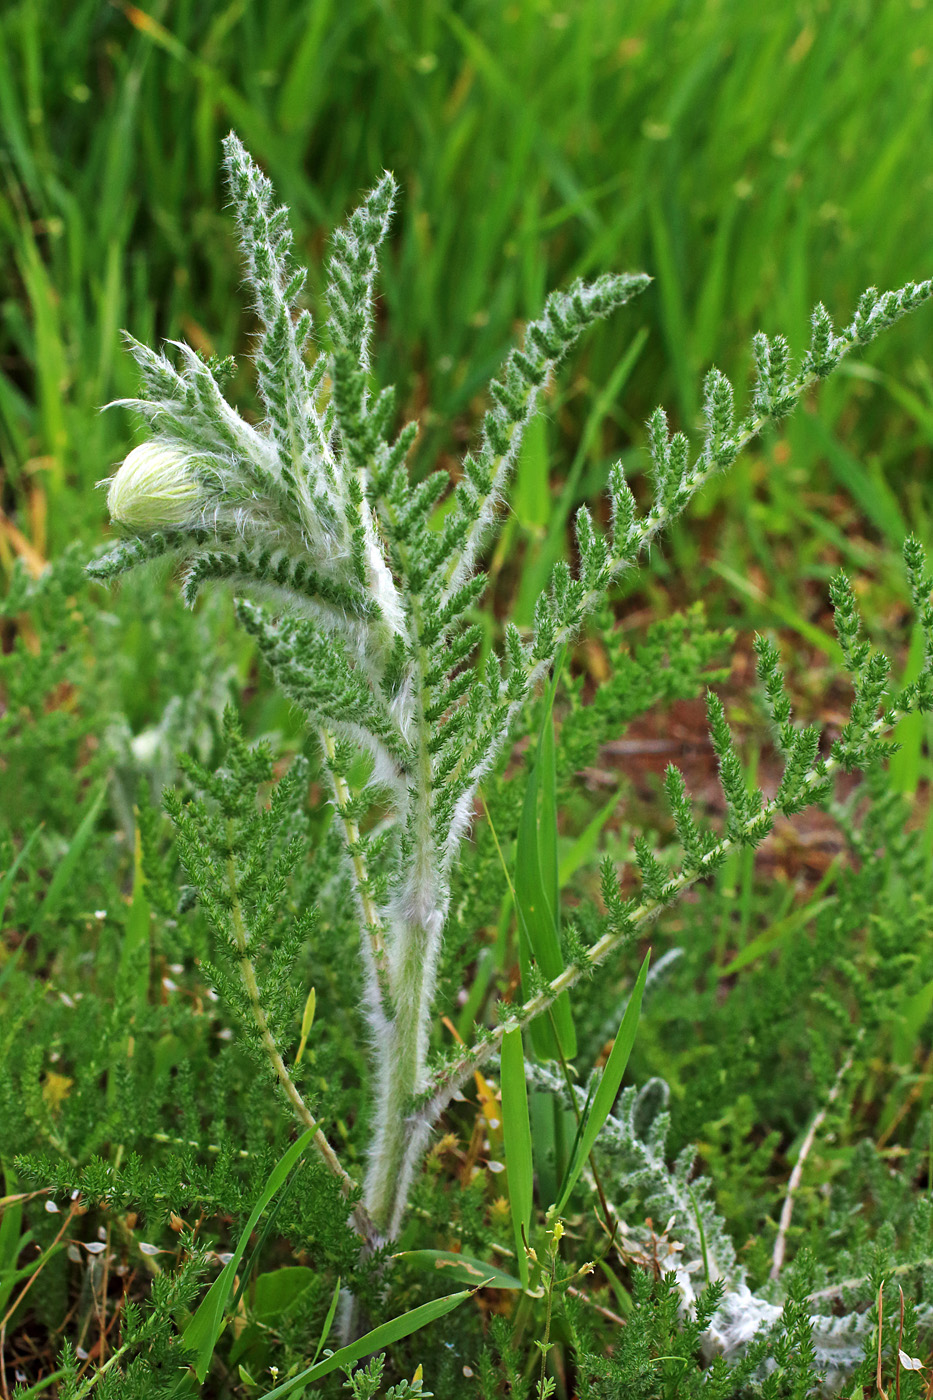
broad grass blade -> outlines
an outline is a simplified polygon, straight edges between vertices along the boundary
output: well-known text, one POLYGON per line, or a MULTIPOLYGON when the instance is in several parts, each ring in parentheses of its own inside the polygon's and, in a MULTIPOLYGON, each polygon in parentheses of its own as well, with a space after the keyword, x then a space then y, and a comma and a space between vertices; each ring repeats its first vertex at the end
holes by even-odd
POLYGON ((481 1286, 509 1290, 519 1290, 523 1286, 520 1279, 484 1261, 463 1253, 428 1249, 401 1252, 393 1257, 404 1260, 415 1268, 440 1272, 454 1280, 476 1287, 481 1286))

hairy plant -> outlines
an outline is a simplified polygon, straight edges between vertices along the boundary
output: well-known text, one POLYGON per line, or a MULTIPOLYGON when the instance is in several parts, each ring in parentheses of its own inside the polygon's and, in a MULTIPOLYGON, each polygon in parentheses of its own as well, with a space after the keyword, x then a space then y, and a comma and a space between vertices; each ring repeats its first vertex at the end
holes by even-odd
MULTIPOLYGON (((287 210, 276 205, 270 185, 232 133, 225 142, 227 175, 259 329, 254 362, 266 419, 247 423, 223 395, 232 368, 178 344, 176 361, 129 338, 143 380, 139 398, 120 401, 148 420, 152 438, 131 452, 108 488, 111 515, 132 533, 89 567, 103 581, 162 555, 178 561, 189 605, 207 583, 224 582, 238 591, 237 612, 280 686, 316 734, 339 825, 359 932, 362 1006, 369 1032, 371 1138, 362 1196, 298 1087, 274 1006, 265 997, 256 964, 286 872, 302 844, 266 849, 263 818, 242 796, 267 771, 240 747, 231 770, 196 776, 209 801, 172 805, 185 866, 233 960, 227 989, 343 1196, 366 1251, 395 1238, 433 1127, 455 1093, 511 1036, 547 1014, 564 1050, 570 1045, 569 993, 689 887, 711 873, 736 849, 760 845, 776 819, 827 799, 839 771, 873 767, 892 750, 887 735, 904 714, 933 707, 933 609, 927 564, 915 539, 905 545, 906 566, 926 648, 918 680, 892 693, 886 660, 863 639, 852 588, 840 574, 831 585, 838 638, 855 693, 850 718, 827 753, 819 727, 794 725, 775 646, 757 639, 758 672, 785 767, 776 795, 767 801, 740 763, 720 699, 709 694, 708 716, 727 808, 724 831, 699 822, 677 769, 668 770, 666 791, 683 856, 675 867, 636 841, 641 894, 624 898, 613 862, 603 868, 604 918, 590 943, 574 925, 559 940, 554 907, 525 929, 524 1001, 501 1007, 498 1023, 460 1053, 431 1065, 428 1035, 462 843, 476 817, 479 788, 530 725, 531 702, 584 625, 707 481, 725 472, 766 425, 786 418, 807 389, 933 292, 930 281, 863 295, 849 324, 837 330, 822 305, 813 311, 811 343, 797 364, 783 336, 754 338, 755 386, 745 415, 737 412, 729 379, 713 368, 704 381, 705 434, 696 451, 658 408, 648 423, 654 499, 642 510, 618 463, 608 477, 611 526, 606 534, 586 508, 576 513, 577 568, 557 562, 527 634, 506 622, 501 654, 483 652, 474 608, 486 589, 483 554, 496 532, 526 427, 541 408, 555 370, 589 326, 623 306, 648 284, 643 275, 613 274, 551 294, 492 384, 480 440, 454 485, 443 470, 413 482, 406 463, 417 425, 395 429, 395 396, 370 382, 377 254, 389 228, 397 187, 387 173, 331 241, 326 317, 312 355, 312 319, 300 301, 305 275, 294 263, 287 210)), ((311 924, 306 909, 289 944, 292 952, 311 924)))

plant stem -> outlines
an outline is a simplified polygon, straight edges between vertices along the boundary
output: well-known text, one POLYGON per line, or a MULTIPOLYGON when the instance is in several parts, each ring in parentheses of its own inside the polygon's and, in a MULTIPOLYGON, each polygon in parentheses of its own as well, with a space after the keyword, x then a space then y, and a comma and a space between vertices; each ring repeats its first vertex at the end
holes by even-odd
POLYGON ((546 1316, 543 1342, 541 1346, 541 1365, 538 1394, 541 1399, 546 1395, 547 1357, 550 1346, 550 1335, 552 1316, 553 1294, 556 1270, 556 1242, 550 1249, 549 1269, 546 1296, 546 1316))
POLYGON ((856 1048, 864 1036, 864 1026, 858 1032, 856 1043, 839 1069, 824 1104, 814 1117, 806 1134, 790 1177, 780 1219, 778 1233, 773 1247, 772 1264, 769 1277, 773 1280, 778 1279, 784 1262, 787 1235, 791 1221, 795 1196, 801 1182, 806 1161, 812 1149, 819 1131, 832 1105, 840 1094, 845 1077, 852 1065, 856 1048))
POLYGON ((378 1112, 374 1145, 366 1180, 364 1200, 367 1211, 380 1232, 389 1237, 395 1234, 404 1209, 411 1178, 427 1137, 427 1127, 413 1133, 411 1114, 413 1098, 423 1087, 427 1047, 425 1020, 433 992, 433 960, 429 930, 418 924, 407 924, 398 941, 401 955, 395 978, 396 996, 394 1016, 387 1029, 384 1045, 378 1047, 378 1112))
MULTIPOLYGON (((433 766, 430 747, 431 730, 424 713, 425 677, 429 659, 423 647, 418 654, 420 678, 417 730, 418 763, 411 779, 411 845, 404 882, 390 936, 391 1020, 374 1029, 377 1083, 375 1131, 363 1201, 376 1225, 389 1239, 397 1232, 406 1204, 411 1180, 423 1153, 431 1125, 414 1126, 412 1118, 414 1098, 424 1090, 429 1039, 428 1026, 436 988, 437 964, 445 919, 447 892, 432 835, 433 766)), ((420 607, 414 608, 413 629, 421 631, 420 607)))

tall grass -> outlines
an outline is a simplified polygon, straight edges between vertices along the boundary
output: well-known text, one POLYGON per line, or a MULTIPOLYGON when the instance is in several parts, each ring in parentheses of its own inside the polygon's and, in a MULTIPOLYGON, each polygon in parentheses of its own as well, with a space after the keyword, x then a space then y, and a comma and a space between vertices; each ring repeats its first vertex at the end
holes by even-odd
MULTIPOLYGON (((393 168, 406 194, 383 290, 393 337, 380 343, 381 371, 398 379, 408 399, 469 430, 476 392, 546 288, 601 269, 646 268, 657 281, 638 311, 646 330, 622 393, 595 398, 620 359, 619 329, 603 328, 526 464, 517 505, 518 525, 540 536, 550 500, 544 471, 566 472, 585 423, 589 429, 570 494, 590 494, 656 401, 675 403, 685 424, 695 416, 698 373, 713 360, 735 373, 750 331, 786 326, 801 339, 817 288, 841 317, 867 281, 889 286, 928 273, 933 186, 924 138, 933 84, 933 25, 925 8, 896 3, 753 6, 668 0, 526 0, 504 6, 424 0, 243 4, 150 1, 148 8, 27 0, 6 5, 0 18, 0 120, 2 124, 0 443, 8 475, 7 514, 42 552, 91 527, 102 505, 89 489, 125 451, 129 426, 115 414, 96 418, 96 407, 128 386, 116 331, 124 325, 143 338, 181 335, 200 347, 242 352, 251 328, 240 318, 216 172, 220 137, 234 125, 265 165, 294 211, 314 268, 323 233, 383 166, 393 168)), ((753 462, 731 486, 725 525, 740 552, 770 569, 774 537, 793 530, 800 560, 814 570, 828 539, 798 486, 840 484, 888 544, 903 532, 889 486, 908 477, 923 507, 917 452, 933 432, 933 388, 919 321, 899 330, 896 379, 864 373, 833 386, 824 411, 830 424, 847 414, 847 454, 803 416, 790 432, 790 467, 761 474, 753 462)), ((456 445, 430 428, 421 442, 424 459, 456 445)), ((679 535, 669 547, 677 565, 690 566, 697 547, 679 535)))

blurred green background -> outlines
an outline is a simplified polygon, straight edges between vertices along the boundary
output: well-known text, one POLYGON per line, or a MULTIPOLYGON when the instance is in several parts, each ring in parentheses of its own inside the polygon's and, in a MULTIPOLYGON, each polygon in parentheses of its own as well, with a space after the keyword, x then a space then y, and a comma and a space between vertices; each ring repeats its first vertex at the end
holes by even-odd
MULTIPOLYGON (((820 298, 841 323, 866 284, 887 288, 933 272, 933 16, 924 0, 874 0, 753 6, 741 0, 517 0, 513 3, 364 0, 150 0, 147 8, 98 0, 7 0, 0 13, 0 289, 0 449, 4 461, 0 561, 7 572, 16 554, 54 555, 71 538, 99 539, 106 517, 95 487, 133 443, 133 420, 99 405, 134 390, 133 369, 118 340, 121 326, 148 341, 181 336, 203 350, 244 354, 252 331, 218 168, 222 135, 234 126, 290 205, 315 294, 328 232, 385 166, 397 173, 403 197, 384 271, 378 373, 398 383, 404 408, 425 422, 414 470, 455 465, 481 412, 483 386, 548 288, 608 269, 647 269, 655 280, 648 294, 592 336, 567 371, 523 459, 508 544, 500 559, 533 561, 563 547, 563 521, 576 499, 596 497, 616 455, 641 466, 642 421, 662 401, 679 427, 695 425, 701 374, 714 362, 745 384, 752 332, 783 330, 803 349, 811 304, 820 298)), ((866 605, 881 624, 902 592, 896 550, 907 524, 929 537, 929 448, 933 435, 930 317, 921 311, 825 388, 818 413, 799 411, 780 442, 751 453, 658 552, 654 577, 681 602, 703 585, 714 607, 749 626, 780 623, 805 642, 824 610, 827 575, 838 562, 865 576, 866 605), (721 572, 695 570, 715 556, 721 572)), ((248 362, 241 362, 234 397, 247 410, 253 399, 248 362)), ((538 573, 530 570, 520 608, 527 611, 538 573)), ((521 587, 507 564, 502 588, 521 587)))

